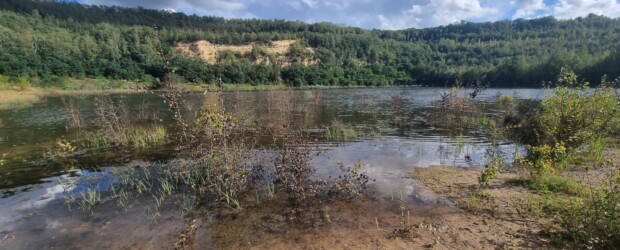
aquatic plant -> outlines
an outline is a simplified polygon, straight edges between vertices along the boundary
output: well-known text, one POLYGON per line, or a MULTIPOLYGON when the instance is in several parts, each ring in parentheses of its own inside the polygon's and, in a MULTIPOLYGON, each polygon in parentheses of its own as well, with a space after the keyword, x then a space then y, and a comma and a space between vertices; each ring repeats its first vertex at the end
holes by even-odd
POLYGON ((91 215, 93 214, 93 210, 97 204, 101 201, 101 194, 98 188, 88 188, 87 190, 80 193, 81 200, 80 198, 79 202, 82 209, 82 210, 91 215))
POLYGON ((115 132, 113 136, 102 131, 88 132, 81 142, 81 146, 88 148, 100 148, 115 147, 117 146, 138 149, 142 149, 165 144, 167 139, 167 129, 162 125, 155 125, 148 127, 131 125, 131 126, 123 128, 121 131, 115 132))
POLYGON ((80 112, 77 106, 77 102, 75 98, 72 98, 62 97, 61 100, 63 104, 63 107, 68 116, 68 117, 65 128, 68 129, 79 129, 83 127, 83 120, 80 112))
POLYGON ((450 90, 439 94, 438 100, 431 103, 430 111, 426 113, 424 121, 427 126, 431 126, 446 129, 452 132, 462 131, 475 129, 482 130, 487 128, 493 124, 493 121, 482 113, 478 103, 473 99, 482 92, 485 88, 476 88, 467 96, 463 90, 461 85, 458 81, 450 90))
POLYGON ((331 123, 329 127, 325 131, 325 135, 327 140, 336 141, 349 141, 357 139, 358 134, 354 127, 339 120, 335 118, 331 123))
POLYGON ((498 98, 498 102, 500 107, 505 108, 509 108, 513 105, 515 101, 513 96, 507 95, 499 95, 498 98))

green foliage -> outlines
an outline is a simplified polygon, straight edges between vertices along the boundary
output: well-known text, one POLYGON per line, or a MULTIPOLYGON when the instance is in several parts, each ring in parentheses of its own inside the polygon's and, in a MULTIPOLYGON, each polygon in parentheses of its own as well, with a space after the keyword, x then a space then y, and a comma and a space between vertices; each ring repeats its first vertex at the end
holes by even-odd
POLYGON ((590 89, 587 82, 578 82, 577 77, 573 72, 563 69, 557 80, 558 85, 555 89, 554 95, 542 101, 542 112, 539 118, 542 129, 546 137, 544 143, 551 145, 563 145, 568 151, 572 151, 584 145, 597 137, 606 137, 611 131, 611 123, 616 118, 619 108, 617 99, 615 95, 615 90, 609 86, 604 82, 598 89, 590 89))
POLYGON ((594 157, 595 161, 600 162, 598 163, 603 163, 605 159, 604 160, 605 140, 607 140, 603 137, 594 137, 589 141, 588 146, 589 153, 594 157))
POLYGON ((538 87, 542 81, 552 81, 563 67, 571 67, 587 79, 596 80, 606 74, 613 78, 620 76, 618 65, 620 58, 617 42, 620 31, 620 21, 596 15, 570 20, 557 20, 553 18, 476 23, 466 22, 428 29, 411 29, 395 31, 368 30, 327 23, 308 24, 294 21, 227 19, 215 17, 188 16, 184 14, 138 8, 87 6, 75 2, 22 0, 4 0, 0 5, 0 74, 16 77, 40 78, 36 85, 63 88, 63 78, 104 78, 118 80, 147 81, 164 78, 163 63, 157 52, 157 39, 162 39, 163 52, 171 55, 170 62, 176 74, 191 83, 215 83, 221 78, 224 83, 245 84, 285 83, 291 86, 316 85, 358 85, 373 86, 417 84, 439 86, 458 80, 470 85, 480 82, 490 83, 497 87, 512 86, 527 86, 538 87), (282 39, 298 40, 285 55, 292 64, 277 64, 275 58, 269 58, 270 63, 255 63, 266 56, 257 45, 246 55, 227 54, 218 65, 209 65, 199 60, 175 54, 173 46, 177 43, 207 40, 212 43, 234 45, 263 44, 282 39), (160 28, 160 37, 156 38, 152 29, 154 25, 160 28))
POLYGON ((502 95, 498 97, 498 100, 500 107, 507 108, 505 107, 509 107, 514 104, 514 100, 513 96, 507 95, 502 95))
POLYGON ((557 193, 571 195, 580 196, 585 194, 586 187, 582 184, 572 179, 567 177, 563 177, 556 174, 547 174, 545 175, 534 176, 529 182, 528 187, 542 194, 557 193))
POLYGON ((610 179, 608 184, 594 190, 588 196, 583 199, 576 200, 561 209, 557 218, 555 218, 555 223, 562 229, 556 237, 558 241, 582 248, 597 249, 612 249, 620 244, 620 205, 620 180, 616 173, 616 178, 610 179))
POLYGON ((532 171, 532 176, 541 176, 547 173, 553 173, 566 167, 567 161, 567 150, 565 146, 561 143, 552 146, 550 145, 532 146, 528 145, 528 149, 530 153, 527 158, 522 158, 518 159, 518 161, 532 171))
POLYGON ((564 168, 577 152, 584 149, 591 151, 600 160, 602 153, 605 138, 614 130, 614 124, 617 120, 619 106, 615 91, 608 82, 603 82, 599 88, 590 89, 587 82, 579 81, 577 76, 571 71, 563 69, 556 82, 557 86, 554 90, 554 95, 543 99, 540 108, 534 108, 534 111, 528 111, 524 108, 520 107, 517 115, 508 115, 504 122, 508 136, 526 144, 530 153, 527 157, 519 160, 531 170, 532 176, 537 178, 548 173, 553 173, 564 168))
POLYGON ((354 127, 339 120, 333 120, 331 124, 325 133, 328 140, 335 141, 349 141, 357 139, 358 134, 354 127))
POLYGON ((501 167, 504 163, 504 159, 505 155, 501 151, 498 146, 497 141, 494 141, 490 147, 487 154, 487 163, 485 164, 485 168, 481 173, 478 179, 480 186, 487 186, 493 178, 494 179, 499 172, 501 167))

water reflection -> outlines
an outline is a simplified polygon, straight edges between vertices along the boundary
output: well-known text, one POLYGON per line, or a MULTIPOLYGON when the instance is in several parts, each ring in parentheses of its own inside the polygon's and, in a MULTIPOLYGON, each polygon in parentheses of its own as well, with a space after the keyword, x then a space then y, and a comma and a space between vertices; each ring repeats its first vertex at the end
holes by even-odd
MULTIPOLYGON (((335 119, 354 126, 358 130, 382 136, 383 143, 405 150, 408 154, 395 156, 390 158, 403 158, 420 166, 438 164, 480 164, 482 151, 488 141, 479 131, 466 131, 461 135, 427 127, 418 122, 433 102, 439 98, 440 94, 450 90, 439 88, 390 88, 386 89, 350 89, 316 90, 229 92, 224 94, 224 103, 250 127, 256 124, 270 128, 273 134, 286 134, 285 124, 293 122, 301 127, 318 134, 335 119), (468 141, 456 155, 450 143, 456 136, 462 136, 468 141)), ((39 182, 40 179, 61 173, 71 167, 90 168, 94 166, 61 166, 49 164, 40 158, 45 147, 54 143, 57 138, 73 138, 78 132, 74 130, 67 130, 65 126, 68 118, 64 108, 62 98, 75 98, 75 102, 85 121, 91 121, 95 115, 93 101, 96 95, 68 97, 51 97, 46 101, 27 108, 10 110, 0 110, 0 117, 3 125, 0 129, 0 154, 8 153, 8 162, 0 168, 0 187, 12 187, 39 182)), ((163 123, 170 123, 170 115, 160 97, 152 93, 110 94, 113 100, 122 102, 135 114, 146 108, 151 113, 155 113, 163 123)), ((475 98, 483 104, 483 111, 490 115, 502 112, 497 106, 497 96, 508 95, 524 99, 540 99, 549 93, 539 89, 488 89, 475 98)), ((186 93, 184 97, 184 116, 190 120, 205 103, 215 104, 218 100, 211 96, 204 97, 203 93, 186 93)), ((354 143, 334 150, 344 153, 351 151, 365 151, 370 154, 391 152, 389 147, 371 147, 367 141, 354 143)), ((160 160, 171 154, 167 151, 160 149, 130 154, 123 159, 160 160)), ((87 131, 93 129, 88 125, 81 129, 87 131)), ((273 143, 269 139, 262 143, 273 143)))

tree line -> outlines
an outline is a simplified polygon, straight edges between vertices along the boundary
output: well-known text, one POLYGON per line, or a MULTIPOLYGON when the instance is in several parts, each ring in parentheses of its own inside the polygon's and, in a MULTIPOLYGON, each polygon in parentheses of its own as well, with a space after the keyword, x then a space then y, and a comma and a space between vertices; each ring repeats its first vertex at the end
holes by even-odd
POLYGON ((450 86, 457 80, 467 84, 486 84, 496 87, 539 87, 543 83, 553 81, 562 68, 570 68, 586 80, 596 84, 604 75, 610 80, 620 76, 620 20, 594 15, 568 20, 560 20, 550 17, 528 20, 519 20, 481 23, 461 22, 441 27, 392 31, 364 29, 326 23, 309 24, 295 21, 248 19, 228 19, 138 8, 95 6, 69 2, 22 0, 5 0, 0 3, 0 74, 16 79, 31 79, 39 85, 62 87, 63 78, 102 78, 150 82, 156 85, 163 76, 163 59, 157 52, 162 50, 168 55, 176 76, 184 81, 197 84, 217 82, 263 84, 284 83, 292 86, 315 85, 363 85, 370 86, 401 85, 450 86), (285 55, 289 63, 267 63, 257 61, 257 55, 269 56, 257 48, 249 55, 221 54, 217 64, 211 65, 200 60, 176 52, 174 47, 177 43, 205 40, 215 44, 239 45, 252 43, 263 44, 282 39, 298 40, 285 55), (154 26, 159 30, 159 37, 155 35, 154 26), (306 48, 312 48, 313 53, 307 53, 306 48), (315 63, 301 63, 309 59, 315 63))

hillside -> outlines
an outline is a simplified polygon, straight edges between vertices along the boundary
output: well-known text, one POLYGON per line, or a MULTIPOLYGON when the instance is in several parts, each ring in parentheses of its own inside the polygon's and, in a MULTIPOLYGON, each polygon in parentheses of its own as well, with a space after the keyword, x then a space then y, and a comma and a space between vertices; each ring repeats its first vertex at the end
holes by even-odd
POLYGON ((149 9, 94 6, 52 1, 6 0, 0 3, 0 75, 8 76, 15 81, 26 79, 36 85, 62 87, 64 78, 104 78, 151 82, 164 75, 162 59, 157 52, 160 47, 166 52, 179 78, 191 83, 211 83, 220 78, 227 83, 269 84, 282 82, 293 86, 308 85, 371 85, 418 84, 432 86, 448 86, 458 80, 467 84, 481 83, 499 87, 511 86, 524 87, 540 86, 543 82, 553 80, 562 67, 568 67, 595 84, 605 74, 610 80, 620 76, 620 20, 593 15, 571 20, 559 20, 549 17, 537 19, 476 23, 467 22, 427 29, 410 29, 395 31, 369 30, 326 23, 309 24, 282 20, 233 19, 229 20, 217 17, 202 17, 149 9), (156 37, 153 26, 158 27, 160 36, 156 37))

